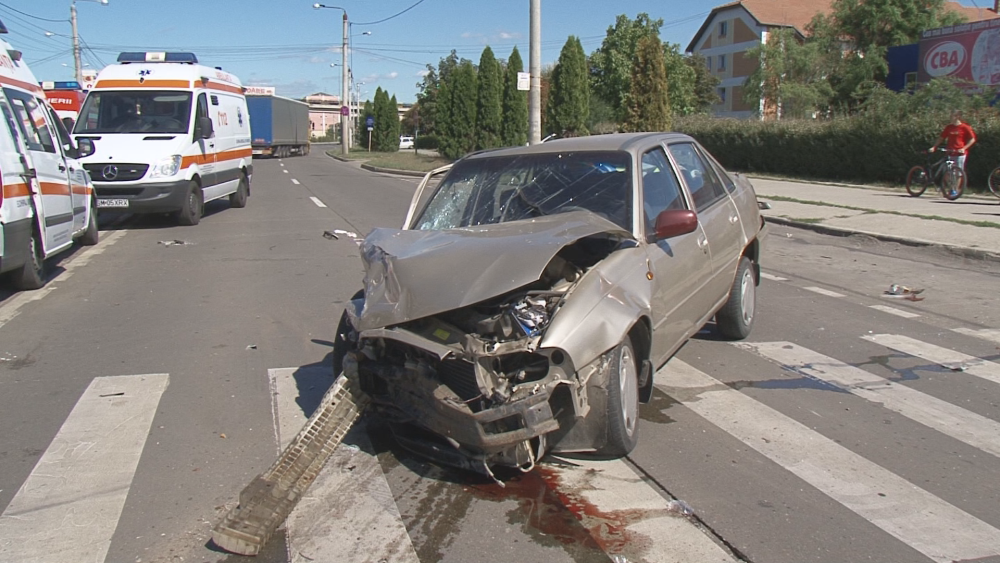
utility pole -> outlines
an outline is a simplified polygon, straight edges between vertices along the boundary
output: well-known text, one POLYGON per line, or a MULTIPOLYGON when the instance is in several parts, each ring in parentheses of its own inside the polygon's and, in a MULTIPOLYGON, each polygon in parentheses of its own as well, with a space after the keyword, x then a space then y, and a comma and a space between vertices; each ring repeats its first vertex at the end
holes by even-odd
POLYGON ((342 101, 341 118, 342 152, 343 155, 348 155, 349 151, 349 127, 350 117, 349 98, 350 94, 349 89, 348 76, 349 70, 347 66, 348 48, 349 35, 348 16, 345 9, 343 12, 343 32, 342 55, 342 101), (347 111, 343 111, 346 107, 347 111))
POLYGON ((83 81, 82 72, 81 51, 79 41, 77 22, 77 12, 75 2, 75 0, 71 1, 71 16, 72 38, 72 43, 75 67, 75 79, 81 85, 83 81))
POLYGON ((541 12, 540 0, 530 0, 530 22, 529 69, 530 75, 529 106, 529 144, 533 145, 541 143, 541 98, 540 94, 541 82, 541 56, 540 52, 541 34, 540 22, 541 12))

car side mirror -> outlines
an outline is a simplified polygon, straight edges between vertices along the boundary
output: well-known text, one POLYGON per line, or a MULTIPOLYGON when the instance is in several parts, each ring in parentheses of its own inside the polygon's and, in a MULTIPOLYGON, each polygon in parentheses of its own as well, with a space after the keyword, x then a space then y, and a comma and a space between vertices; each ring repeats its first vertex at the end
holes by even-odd
POLYGON ((86 138, 82 138, 77 140, 76 158, 84 158, 92 155, 96 152, 96 148, 92 139, 86 138))
POLYGON ((207 117, 200 117, 197 122, 197 131, 196 136, 200 139, 210 139, 214 134, 214 130, 211 118, 207 117))
POLYGON ((694 211, 688 210, 665 210, 658 214, 655 223, 655 240, 661 240, 693 232, 697 229, 698 223, 698 218, 694 211))

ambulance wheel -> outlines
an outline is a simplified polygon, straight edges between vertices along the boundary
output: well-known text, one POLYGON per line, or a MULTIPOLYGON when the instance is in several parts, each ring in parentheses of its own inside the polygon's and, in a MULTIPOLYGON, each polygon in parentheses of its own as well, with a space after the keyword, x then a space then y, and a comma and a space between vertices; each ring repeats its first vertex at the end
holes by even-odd
POLYGON ((183 226, 192 226, 198 224, 203 212, 203 205, 201 189, 197 182, 192 181, 189 186, 189 189, 185 198, 182 209, 177 212, 176 217, 179 224, 183 226))
POLYGON ((96 204, 92 198, 91 202, 91 206, 87 228, 83 235, 79 239, 80 244, 87 246, 97 245, 99 241, 99 234, 96 204))
POLYGON ((237 191, 229 195, 230 205, 233 208, 243 208, 246 206, 249 193, 246 177, 241 174, 237 191))
POLYGON ((31 237, 28 240, 26 251, 26 261, 22 266, 20 271, 15 272, 13 278, 13 284, 17 290, 33 290, 41 288, 44 285, 45 267, 42 245, 37 232, 33 232, 31 237))

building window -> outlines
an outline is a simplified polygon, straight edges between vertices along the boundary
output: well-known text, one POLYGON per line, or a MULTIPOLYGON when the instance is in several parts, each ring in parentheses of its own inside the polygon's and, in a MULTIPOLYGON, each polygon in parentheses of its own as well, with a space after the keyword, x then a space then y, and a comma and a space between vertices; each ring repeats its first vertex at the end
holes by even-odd
POLYGON ((706 62, 708 70, 711 71, 712 69, 712 58, 713 57, 710 56, 706 57, 706 62))
POLYGON ((722 88, 718 88, 718 93, 720 101, 723 105, 726 101, 726 97, 727 89, 723 87, 722 88))
POLYGON ((728 27, 728 23, 727 21, 723 21, 719 23, 719 37, 726 37, 727 35, 728 27))
POLYGON ((718 56, 718 70, 723 72, 726 68, 726 56, 727 55, 723 54, 718 56))

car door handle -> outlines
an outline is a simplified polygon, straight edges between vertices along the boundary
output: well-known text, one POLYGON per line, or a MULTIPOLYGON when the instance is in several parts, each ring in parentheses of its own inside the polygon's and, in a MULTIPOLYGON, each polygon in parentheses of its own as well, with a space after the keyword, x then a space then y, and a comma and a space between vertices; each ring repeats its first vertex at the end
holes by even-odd
POLYGON ((697 239, 697 241, 698 247, 706 251, 708 247, 708 243, 707 238, 706 238, 702 236, 697 239))
POLYGON ((58 167, 58 170, 61 172, 66 172, 67 168, 63 165, 61 163, 58 167))
POLYGON ((739 217, 736 215, 731 215, 729 218, 729 222, 732 224, 736 224, 739 220, 739 217))

